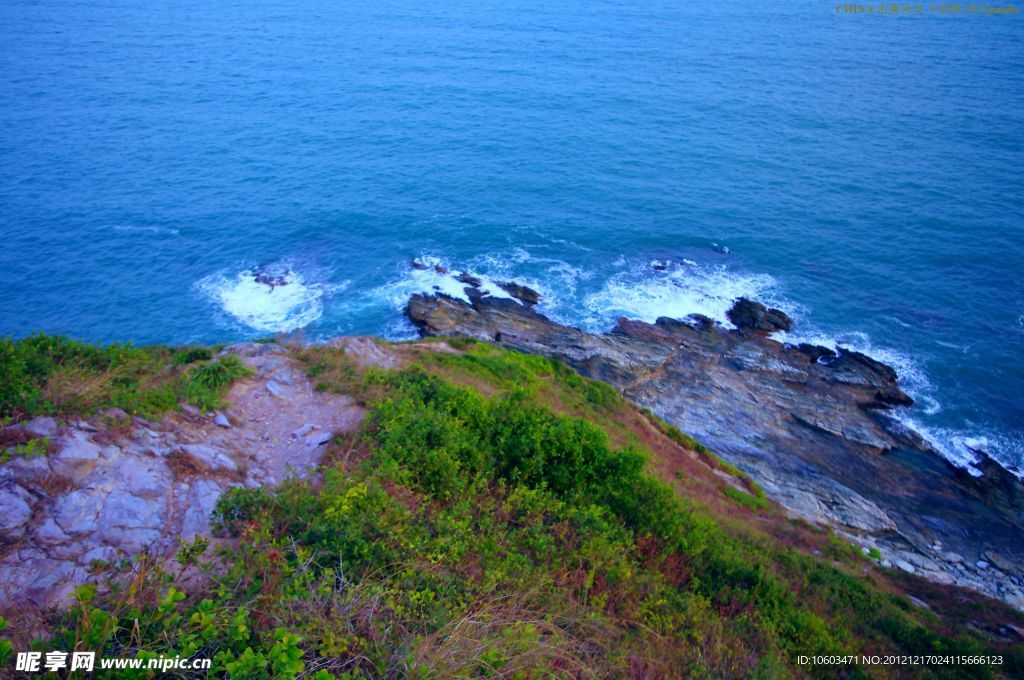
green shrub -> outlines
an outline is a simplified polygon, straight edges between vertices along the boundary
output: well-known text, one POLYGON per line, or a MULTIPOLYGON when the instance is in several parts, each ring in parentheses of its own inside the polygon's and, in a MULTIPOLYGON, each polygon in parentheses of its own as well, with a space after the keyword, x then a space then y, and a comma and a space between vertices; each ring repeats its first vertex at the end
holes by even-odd
POLYGON ((179 365, 190 364, 202 361, 210 361, 213 357, 213 353, 209 348, 203 347, 184 347, 175 351, 172 360, 175 365, 179 365))

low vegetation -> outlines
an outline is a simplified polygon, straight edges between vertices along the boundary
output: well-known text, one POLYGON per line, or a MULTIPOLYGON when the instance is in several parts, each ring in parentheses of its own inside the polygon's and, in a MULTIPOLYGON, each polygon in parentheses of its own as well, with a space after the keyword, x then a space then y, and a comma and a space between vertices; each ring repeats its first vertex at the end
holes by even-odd
POLYGON ((140 347, 125 345, 94 346, 61 337, 40 334, 19 340, 0 339, 0 417, 15 419, 39 415, 91 414, 105 409, 118 408, 130 414, 148 417, 156 417, 186 401, 207 410, 221 407, 223 393, 233 380, 246 374, 248 370, 237 357, 230 355, 216 360, 210 348, 190 347, 175 349, 160 346, 140 347))
MULTIPOLYGON (((79 587, 71 610, 53 615, 54 639, 36 643, 39 649, 90 649, 112 657, 213 657, 215 675, 231 678, 507 677, 512 678, 708 678, 835 677, 836 666, 798 666, 797 655, 896 654, 1003 655, 1003 666, 844 667, 845 677, 918 675, 922 677, 1010 677, 1024 675, 1024 652, 995 643, 938 613, 915 607, 871 574, 859 552, 819 531, 783 525, 816 541, 822 557, 746 520, 753 517, 771 527, 782 525, 759 488, 735 470, 736 489, 713 454, 652 416, 639 413, 608 386, 580 377, 559 363, 463 341, 456 351, 409 352, 409 365, 401 371, 359 370, 340 349, 312 348, 300 355, 319 389, 356 394, 370 409, 362 430, 334 447, 318 481, 290 480, 277 489, 233 489, 220 499, 214 517, 219 546, 211 550, 203 539, 182 547, 175 569, 146 558, 113 570, 103 588, 79 587), (715 494, 710 501, 687 495, 692 475, 663 476, 645 439, 644 422, 662 445, 694 457, 715 494)), ((178 376, 216 391, 226 377, 203 362, 178 376)), ((26 383, 46 394, 46 380, 26 383)))

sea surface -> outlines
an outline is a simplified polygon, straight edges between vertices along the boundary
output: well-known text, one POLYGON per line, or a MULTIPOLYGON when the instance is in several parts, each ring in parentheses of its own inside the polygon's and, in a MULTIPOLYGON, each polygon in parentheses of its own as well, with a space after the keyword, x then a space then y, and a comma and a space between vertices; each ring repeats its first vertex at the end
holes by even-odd
POLYGON ((412 257, 533 285, 545 295, 541 310, 560 321, 604 331, 621 315, 646 319, 700 312, 722 319, 733 298, 744 294, 781 307, 799 322, 791 338, 846 344, 893 363, 918 405, 904 413, 949 457, 968 467, 978 446, 1020 472, 1024 463, 1024 16, 967 16, 873 16, 836 14, 834 2, 483 0, 478 2, 193 0, 172 3, 149 0, 3 0, 0 14, 0 334, 21 336, 40 330, 95 341, 150 343, 225 342, 300 330, 310 340, 360 332, 401 339, 413 333, 400 311, 410 293, 446 283, 430 271, 411 270, 412 257), (256 267, 273 269, 292 284, 271 290, 252 279, 256 267))

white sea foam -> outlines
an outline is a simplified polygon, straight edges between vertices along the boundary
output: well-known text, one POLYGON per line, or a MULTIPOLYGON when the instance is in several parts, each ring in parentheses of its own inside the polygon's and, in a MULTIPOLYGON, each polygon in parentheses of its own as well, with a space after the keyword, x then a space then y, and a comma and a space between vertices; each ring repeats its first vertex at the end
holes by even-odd
POLYGON ((795 345, 804 343, 826 347, 836 352, 844 348, 865 354, 892 367, 896 372, 902 387, 916 400, 927 404, 926 412, 930 415, 941 410, 941 405, 932 397, 933 387, 925 371, 917 360, 908 354, 889 348, 875 345, 866 333, 858 331, 833 335, 801 331, 798 326, 797 330, 789 333, 779 332, 773 336, 778 341, 795 345))
POLYGON ((169 227, 149 226, 121 225, 117 225, 112 228, 119 233, 134 233, 143 234, 166 235, 178 236, 180 233, 179 229, 169 227))
POLYGON ((323 298, 328 294, 344 288, 348 283, 332 285, 310 281, 287 265, 275 265, 272 270, 273 275, 282 279, 285 284, 272 286, 257 281, 257 272, 266 270, 246 269, 234 275, 217 274, 204 278, 196 284, 197 288, 232 318, 250 328, 264 332, 290 332, 304 327, 320 318, 323 313, 323 298))
POLYGON ((762 274, 745 274, 732 271, 724 266, 702 267, 691 261, 680 264, 671 261, 663 262, 659 261, 654 265, 639 265, 630 270, 613 275, 599 291, 585 296, 581 304, 589 312, 586 325, 599 330, 606 330, 619 317, 624 316, 651 322, 662 316, 681 318, 693 313, 699 313, 714 319, 728 327, 733 327, 726 314, 738 297, 769 299, 776 283, 772 277, 762 274))
POLYGON ((1024 479, 1024 468, 1007 464, 1007 460, 1021 460, 1024 453, 1024 440, 1010 436, 991 434, 983 434, 966 430, 938 427, 931 427, 922 423, 907 412, 897 415, 902 423, 924 437, 927 442, 947 460, 977 477, 983 475, 977 466, 982 460, 979 452, 983 452, 999 462, 1003 467, 1020 479, 1024 479))
POLYGON ((427 294, 438 293, 467 302, 471 301, 465 291, 469 284, 458 281, 457 277, 464 271, 481 281, 479 288, 483 294, 498 298, 514 299, 489 276, 469 270, 452 269, 451 264, 446 258, 430 255, 425 255, 415 259, 424 267, 420 268, 410 267, 397 279, 370 291, 370 298, 387 302, 390 307, 397 309, 404 308, 411 295, 418 293, 427 294))
POLYGON ((498 255, 492 254, 471 261, 488 272, 499 272, 505 279, 512 279, 537 291, 541 295, 541 300, 537 307, 540 312, 560 323, 571 325, 578 323, 576 311, 578 288, 581 283, 591 280, 595 273, 560 259, 536 256, 525 250, 519 249, 514 262, 508 262, 498 255))
MULTIPOLYGON (((660 316, 680 318, 695 312, 706 315, 730 328, 726 313, 738 297, 748 297, 782 309, 798 319, 798 328, 814 328, 807 320, 806 310, 781 296, 773 278, 767 275, 736 273, 724 266, 708 267, 684 260, 685 267, 672 262, 658 262, 614 275, 599 291, 586 297, 582 303, 590 313, 585 323, 595 330, 605 330, 616 317, 625 316, 651 322, 660 316)), ((1004 464, 1010 460, 1024 460, 1024 443, 1002 435, 982 435, 969 431, 927 426, 919 420, 940 413, 942 406, 923 366, 910 354, 874 344, 866 333, 854 332, 832 335, 803 331, 773 334, 776 340, 797 344, 803 342, 828 347, 834 350, 844 348, 864 353, 896 369, 902 388, 918 402, 914 409, 897 409, 894 415, 926 439, 933 448, 949 461, 975 475, 979 474, 977 449, 983 450, 1004 464)), ((1024 470, 1009 468, 1015 474, 1024 477, 1024 470)))

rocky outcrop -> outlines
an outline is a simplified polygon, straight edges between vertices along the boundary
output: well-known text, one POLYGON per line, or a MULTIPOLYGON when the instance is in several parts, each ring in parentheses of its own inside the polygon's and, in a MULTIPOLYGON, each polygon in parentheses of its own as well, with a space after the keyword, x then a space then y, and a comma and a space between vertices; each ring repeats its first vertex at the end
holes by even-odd
MULTIPOLYGON (((90 567, 93 562, 135 557, 144 550, 158 557, 174 553, 178 540, 210 533, 210 514, 221 494, 231 486, 277 485, 289 474, 307 475, 315 468, 333 434, 356 428, 364 413, 348 396, 316 392, 288 351, 274 344, 244 344, 228 348, 254 370, 254 374, 235 383, 226 397, 231 407, 223 412, 202 414, 192 406, 166 416, 158 422, 131 417, 118 410, 86 420, 39 418, 18 426, 38 437, 50 437, 52 450, 46 455, 13 459, 0 468, 0 612, 29 604, 40 606, 66 603, 71 588, 91 580, 90 567)), ((391 359, 373 342, 352 338, 351 355, 378 364, 391 359)))
POLYGON ((753 332, 767 335, 777 331, 789 331, 792 327, 792 319, 779 309, 768 308, 763 304, 741 297, 727 313, 729 319, 741 333, 753 332))
POLYGON ((894 369, 859 352, 806 345, 792 346, 767 337, 774 331, 791 329, 792 321, 782 313, 743 299, 728 314, 737 329, 723 328, 707 317, 660 318, 653 324, 622 318, 608 334, 591 334, 553 322, 531 307, 512 300, 474 294, 469 303, 441 295, 414 295, 405 312, 423 335, 468 336, 564 361, 585 375, 611 383, 637 404, 651 409, 750 474, 776 500, 796 515, 832 526, 869 550, 879 550, 884 564, 915 572, 935 581, 965 585, 1024 609, 1024 515, 1021 482, 1006 471, 991 469, 980 480, 948 463, 919 435, 900 423, 891 409, 913 403, 900 388, 894 369), (985 557, 989 553, 1000 555, 1000 562, 985 557))
POLYGON ((498 282, 497 285, 512 296, 528 306, 539 304, 541 297, 538 292, 527 286, 513 282, 498 282))

